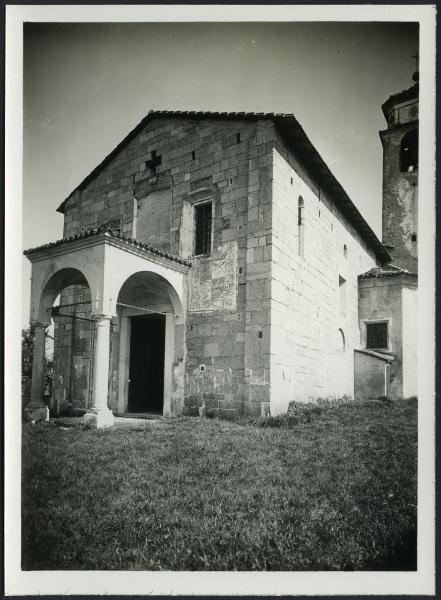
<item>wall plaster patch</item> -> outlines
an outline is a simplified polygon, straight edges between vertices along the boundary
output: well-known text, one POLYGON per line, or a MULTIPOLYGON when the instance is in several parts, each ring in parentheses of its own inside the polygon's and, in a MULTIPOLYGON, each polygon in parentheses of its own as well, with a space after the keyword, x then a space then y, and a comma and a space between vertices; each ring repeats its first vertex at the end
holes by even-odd
POLYGON ((218 310, 235 310, 237 293, 237 242, 233 241, 221 244, 211 256, 194 260, 189 279, 189 312, 210 312, 218 310))

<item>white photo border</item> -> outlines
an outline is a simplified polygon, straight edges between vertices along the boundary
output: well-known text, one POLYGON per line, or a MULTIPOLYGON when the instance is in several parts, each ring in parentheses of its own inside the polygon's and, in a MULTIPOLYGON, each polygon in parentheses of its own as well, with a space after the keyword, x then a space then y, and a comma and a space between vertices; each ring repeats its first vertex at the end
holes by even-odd
POLYGON ((435 424, 435 82, 435 5, 316 5, 312 6, 244 5, 142 5, 28 5, 6 5, 6 24, 5 179, 5 422, 5 591, 7 595, 105 594, 110 595, 351 595, 433 595, 435 591, 435 424), (21 492, 21 393, 20 384, 21 346, 21 312, 17 307, 22 296, 21 269, 22 237, 23 76, 23 22, 110 22, 273 21, 377 21, 420 22, 420 117, 419 254, 418 357, 419 404, 418 415, 418 569, 414 572, 251 572, 25 571, 21 570, 20 520, 21 492))

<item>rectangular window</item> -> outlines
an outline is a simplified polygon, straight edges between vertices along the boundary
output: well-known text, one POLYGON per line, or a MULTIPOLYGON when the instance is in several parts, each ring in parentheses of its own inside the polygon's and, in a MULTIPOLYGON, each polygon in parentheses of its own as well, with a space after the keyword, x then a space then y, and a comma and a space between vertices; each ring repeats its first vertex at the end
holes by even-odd
POLYGON ((379 322, 377 323, 366 323, 366 349, 388 349, 388 331, 387 322, 379 322))
POLYGON ((197 206, 195 206, 195 255, 210 254, 211 252, 211 240, 212 218, 212 202, 197 206))

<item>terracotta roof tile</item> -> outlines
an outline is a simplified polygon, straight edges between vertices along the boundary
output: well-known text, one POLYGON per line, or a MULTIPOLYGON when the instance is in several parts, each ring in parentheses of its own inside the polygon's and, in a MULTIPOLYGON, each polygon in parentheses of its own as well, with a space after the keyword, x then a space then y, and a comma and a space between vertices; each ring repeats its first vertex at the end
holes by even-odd
POLYGON ((23 254, 27 256, 41 250, 57 247, 67 243, 99 235, 104 233, 116 239, 119 239, 131 245, 144 250, 151 254, 157 255, 187 266, 192 266, 190 261, 156 248, 148 244, 126 236, 110 228, 104 227, 98 227, 89 229, 79 234, 64 238, 33 248, 25 250, 23 254))
POLYGON ((413 276, 417 276, 417 272, 413 272, 390 265, 386 265, 383 267, 375 267, 364 273, 357 276, 362 279, 372 278, 376 278, 397 277, 405 275, 413 276))

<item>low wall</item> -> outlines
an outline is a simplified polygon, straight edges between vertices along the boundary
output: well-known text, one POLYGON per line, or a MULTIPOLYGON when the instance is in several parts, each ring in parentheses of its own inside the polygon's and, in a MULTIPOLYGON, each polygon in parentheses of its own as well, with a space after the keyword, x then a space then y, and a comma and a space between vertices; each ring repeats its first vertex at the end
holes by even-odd
POLYGON ((354 391, 355 399, 360 400, 368 400, 388 397, 390 389, 390 364, 393 359, 374 352, 359 350, 354 350, 354 391))

